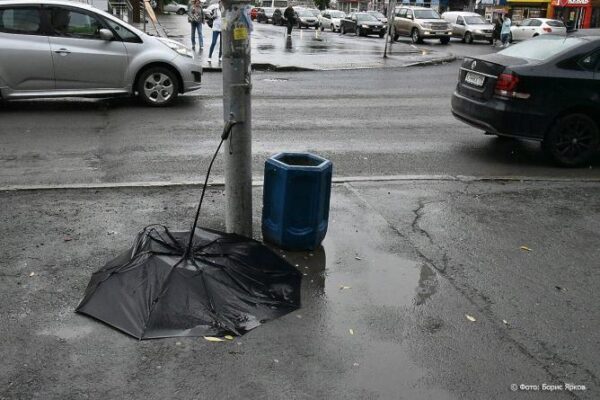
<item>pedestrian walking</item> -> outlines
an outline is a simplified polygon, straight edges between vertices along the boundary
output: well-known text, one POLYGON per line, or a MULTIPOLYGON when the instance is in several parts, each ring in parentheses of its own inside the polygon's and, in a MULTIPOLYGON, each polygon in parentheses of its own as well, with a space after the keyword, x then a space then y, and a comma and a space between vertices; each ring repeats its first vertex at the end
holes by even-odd
POLYGON ((503 19, 503 21, 501 31, 501 37, 502 43, 504 47, 508 47, 511 33, 511 30, 510 30, 512 22, 510 16, 511 15, 506 15, 503 19))
POLYGON ((501 40, 501 34, 503 19, 502 21, 502 16, 500 13, 496 18, 494 22, 493 37, 493 42, 492 47, 496 47, 501 40))
POLYGON ((204 23, 204 15, 201 4, 200 0, 190 0, 188 7, 188 21, 191 25, 191 33, 192 49, 195 49, 196 41, 196 32, 198 36, 199 50, 203 49, 203 43, 202 26, 204 23))
POLYGON ((285 9, 284 14, 284 18, 286 19, 287 27, 287 36, 291 36, 293 26, 295 23, 295 12, 291 5, 285 9))
POLYGON ((219 62, 222 58, 222 48, 221 25, 221 13, 220 2, 218 6, 213 8, 211 12, 212 24, 212 41, 209 53, 209 61, 212 61, 212 55, 218 39, 219 43, 219 62))

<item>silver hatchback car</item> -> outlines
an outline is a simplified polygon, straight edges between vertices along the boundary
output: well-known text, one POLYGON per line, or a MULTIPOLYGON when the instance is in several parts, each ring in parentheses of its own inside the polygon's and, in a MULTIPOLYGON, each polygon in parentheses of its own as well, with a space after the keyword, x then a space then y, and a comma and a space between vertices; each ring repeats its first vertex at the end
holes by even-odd
POLYGON ((151 36, 107 13, 85 4, 68 1, 52 0, 3 0, 0 5, 0 100, 31 98, 62 97, 100 97, 120 95, 138 95, 149 106, 165 106, 171 104, 178 94, 198 89, 201 83, 202 69, 200 61, 191 50, 173 40, 151 36))

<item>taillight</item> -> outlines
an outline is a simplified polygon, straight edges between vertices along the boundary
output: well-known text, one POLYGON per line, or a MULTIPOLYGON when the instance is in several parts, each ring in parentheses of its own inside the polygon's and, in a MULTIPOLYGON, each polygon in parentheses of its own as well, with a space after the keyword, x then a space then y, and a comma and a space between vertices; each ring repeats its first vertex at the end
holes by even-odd
POLYGON ((497 96, 511 98, 528 99, 530 96, 530 94, 517 92, 516 90, 519 83, 519 78, 516 74, 512 73, 501 73, 497 78, 495 89, 494 91, 497 96))
POLYGON ((543 31, 548 33, 552 32, 552 28, 548 27, 544 27, 543 30, 543 31))

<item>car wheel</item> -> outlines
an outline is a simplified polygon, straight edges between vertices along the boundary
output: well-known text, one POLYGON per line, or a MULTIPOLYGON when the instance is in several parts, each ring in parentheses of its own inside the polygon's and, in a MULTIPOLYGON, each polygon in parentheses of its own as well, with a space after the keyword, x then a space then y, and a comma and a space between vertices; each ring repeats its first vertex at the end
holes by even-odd
POLYGON ((148 105, 157 107, 170 105, 174 101, 178 94, 178 82, 175 74, 168 69, 160 67, 152 67, 145 71, 141 76, 138 83, 138 92, 141 99, 148 105))
POLYGON ((358 36, 364 36, 361 28, 357 28, 355 31, 355 34, 358 36))
POLYGON ((470 32, 466 32, 465 35, 465 42, 468 44, 472 44, 473 42, 473 38, 471 33, 470 32))
POLYGON ((393 41, 398 41, 400 35, 396 33, 394 33, 393 36, 393 41))
POLYGON ((542 142, 542 146, 545 152, 557 163, 562 166, 571 167, 579 166, 587 162, 595 152, 599 149, 600 143, 600 132, 597 124, 589 115, 578 113, 574 113, 565 116, 559 119, 550 130, 542 142))
POLYGON ((411 36, 412 42, 416 44, 421 42, 421 40, 418 29, 416 28, 415 27, 412 31, 411 36))
POLYGON ((494 39, 490 39, 488 40, 489 44, 494 44, 494 39))
POLYGON ((345 35, 346 31, 344 26, 341 26, 340 31, 341 34, 344 35, 345 35))
POLYGON ((440 40, 441 44, 446 45, 450 42, 450 38, 448 37, 444 37, 440 38, 440 40))
POLYGON ((508 43, 513 43, 513 37, 511 32, 508 37, 508 43))
POLYGON ((383 38, 385 36, 385 32, 380 32, 379 35, 380 38, 383 38))
POLYGON ((179 15, 184 15, 186 12, 186 10, 182 8, 178 9, 176 13, 179 15))
POLYGON ((335 31, 335 26, 332 24, 331 23, 330 28, 331 32, 335 32, 336 30, 335 31))

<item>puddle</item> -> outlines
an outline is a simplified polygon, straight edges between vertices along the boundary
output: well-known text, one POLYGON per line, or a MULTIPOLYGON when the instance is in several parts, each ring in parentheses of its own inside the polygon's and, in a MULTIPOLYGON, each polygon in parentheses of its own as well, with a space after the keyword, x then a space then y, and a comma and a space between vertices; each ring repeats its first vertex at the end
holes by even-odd
POLYGON ((69 340, 81 338, 87 336, 93 332, 93 326, 64 326, 55 327, 51 328, 47 328, 37 333, 38 335, 49 336, 53 336, 57 337, 61 339, 69 340))

